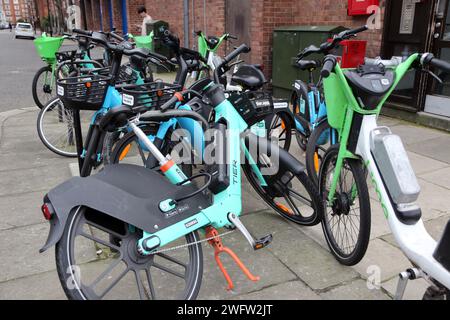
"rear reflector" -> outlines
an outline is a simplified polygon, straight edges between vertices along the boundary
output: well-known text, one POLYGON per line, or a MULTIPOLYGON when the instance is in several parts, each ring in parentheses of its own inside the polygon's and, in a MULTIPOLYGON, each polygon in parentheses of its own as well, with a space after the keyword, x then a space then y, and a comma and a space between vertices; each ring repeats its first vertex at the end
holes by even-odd
POLYGON ((50 221, 53 215, 53 207, 52 209, 51 204, 44 203, 41 208, 43 214, 45 219, 50 221))

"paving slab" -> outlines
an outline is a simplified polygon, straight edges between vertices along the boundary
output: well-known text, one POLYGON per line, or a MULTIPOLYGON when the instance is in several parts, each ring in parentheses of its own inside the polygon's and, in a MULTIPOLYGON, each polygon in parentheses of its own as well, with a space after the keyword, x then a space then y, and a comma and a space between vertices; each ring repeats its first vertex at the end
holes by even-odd
POLYGON ((407 151, 407 153, 416 176, 420 177, 424 175, 435 171, 441 169, 449 167, 449 164, 445 162, 435 160, 430 158, 411 151, 407 151))
POLYGON ((355 278, 359 276, 353 269, 340 265, 333 257, 330 252, 326 250, 303 233, 297 230, 289 229, 277 235, 277 241, 273 242, 269 249, 276 256, 313 290, 322 290, 337 285, 355 278))
POLYGON ((450 163, 450 148, 447 148, 450 144, 450 136, 446 134, 446 135, 433 138, 425 141, 427 143, 413 143, 408 146, 408 149, 417 153, 442 162, 450 163), (442 147, 446 145, 447 147, 442 147))
POLYGON ((429 173, 421 175, 421 178, 429 182, 447 189, 448 196, 450 196, 450 167, 446 167, 448 168, 439 169, 429 173))
POLYGON ((254 292, 253 292, 235 297, 232 298, 232 300, 255 300, 259 301, 272 300, 319 300, 322 298, 300 281, 291 281, 284 283, 280 284, 254 292))
POLYGON ((4 196, 0 197, 0 229, 6 229, 36 224, 45 222, 40 209, 42 204, 42 200, 45 193, 44 191, 40 192, 35 192, 12 196, 4 196), (3 223, 5 227, 2 227, 3 223))
POLYGON ((39 250, 44 244, 47 238, 49 227, 48 222, 41 224, 7 230, 0 231, 0 270, 3 270, 0 274, 0 282, 27 276, 55 269, 54 251, 53 247, 44 253, 40 254, 39 250))
POLYGON ((0 300, 65 300, 67 299, 62 288, 56 271, 48 271, 50 272, 39 273, 34 275, 0 283, 0 300))
POLYGON ((266 248, 261 250, 255 251, 251 248, 246 240, 241 235, 234 233, 233 235, 223 239, 223 243, 234 251, 254 276, 259 276, 260 280, 256 282, 250 281, 237 266, 231 258, 225 254, 221 255, 221 259, 236 287, 231 291, 226 290, 227 284, 214 259, 214 251, 207 245, 203 245, 204 267, 203 281, 199 297, 199 299, 209 299, 216 300, 229 299, 234 296, 244 294, 270 286, 288 281, 295 280, 297 277, 266 248))
POLYGON ((3 181, 0 185, 0 196, 21 194, 30 192, 43 191, 47 191, 70 178, 70 174, 66 164, 55 164, 52 166, 46 166, 30 169, 21 169, 5 172, 6 171, 0 172, 0 181, 3 181))
POLYGON ((369 289, 367 285, 366 281, 359 279, 354 281, 347 283, 320 294, 323 299, 330 300, 388 300, 391 298, 379 289, 369 289))
POLYGON ((448 135, 444 132, 419 126, 406 124, 401 124, 391 128, 392 132, 399 135, 402 139, 403 142, 408 150, 413 150, 410 146, 427 141, 427 144, 431 140, 437 138, 446 136, 448 135))
POLYGON ((363 279, 373 278, 375 276, 379 277, 379 281, 384 281, 411 267, 411 263, 407 260, 401 251, 396 247, 387 242, 380 239, 374 239, 369 244, 367 252, 361 262, 352 268, 360 274, 363 279))

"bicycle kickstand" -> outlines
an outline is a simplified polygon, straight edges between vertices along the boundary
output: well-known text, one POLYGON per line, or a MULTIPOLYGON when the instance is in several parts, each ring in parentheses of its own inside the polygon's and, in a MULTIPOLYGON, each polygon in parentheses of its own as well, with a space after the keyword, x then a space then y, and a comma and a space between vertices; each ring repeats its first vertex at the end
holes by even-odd
POLYGON ((226 253, 234 260, 237 265, 247 277, 250 280, 255 282, 260 280, 260 276, 254 276, 248 269, 234 252, 229 248, 224 246, 217 230, 210 226, 206 228, 206 238, 214 238, 207 242, 214 248, 215 254, 215 259, 217 264, 219 268, 223 274, 228 284, 227 290, 232 290, 234 287, 233 281, 232 281, 219 256, 222 252, 226 253))

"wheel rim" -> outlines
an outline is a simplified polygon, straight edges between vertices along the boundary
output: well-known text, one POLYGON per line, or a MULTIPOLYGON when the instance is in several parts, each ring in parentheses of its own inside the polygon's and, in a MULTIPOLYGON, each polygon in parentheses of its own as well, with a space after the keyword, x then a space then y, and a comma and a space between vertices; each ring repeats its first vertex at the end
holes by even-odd
POLYGON ((322 181, 326 186, 322 192, 325 209, 325 213, 324 220, 328 235, 330 235, 329 239, 338 250, 338 254, 342 257, 350 257, 355 250, 357 245, 360 233, 360 200, 353 172, 347 161, 345 161, 341 170, 339 181, 337 185, 335 199, 331 204, 327 200, 332 179, 335 170, 336 156, 330 163, 332 164, 327 168, 322 181))
POLYGON ((268 134, 268 138, 271 142, 273 141, 277 143, 282 149, 288 150, 290 146, 292 129, 291 126, 290 121, 284 113, 280 113, 282 114, 277 114, 273 117, 269 126, 268 134))
MULTIPOLYGON (((44 144, 53 151, 62 155, 73 157, 77 155, 77 149, 75 141, 75 131, 73 125, 73 113, 71 109, 65 107, 59 99, 56 99, 51 102, 42 110, 42 114, 39 119, 39 124, 40 136, 44 144)), ((93 112, 94 111, 80 111, 80 115, 83 133, 86 134, 93 112)))
MULTIPOLYGON (((201 280, 200 270, 201 256, 198 245, 194 245, 171 252, 147 256, 141 256, 136 249, 136 244, 143 232, 123 223, 123 232, 118 232, 117 225, 113 228, 102 225, 85 210, 79 210, 74 214, 70 224, 67 249, 69 282, 73 285, 68 289, 77 290, 83 299, 93 300, 106 299, 190 299, 194 297, 195 291, 201 280)), ((184 245, 198 240, 196 235, 192 234, 176 242, 176 245, 184 245)), ((97 217, 104 216, 95 212, 97 217)))

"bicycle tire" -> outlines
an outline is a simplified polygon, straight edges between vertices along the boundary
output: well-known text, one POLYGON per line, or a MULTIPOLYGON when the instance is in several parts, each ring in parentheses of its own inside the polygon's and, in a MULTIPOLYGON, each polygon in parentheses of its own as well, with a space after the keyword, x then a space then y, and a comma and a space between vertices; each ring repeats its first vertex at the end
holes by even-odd
MULTIPOLYGON (((51 100, 54 96, 51 95, 53 90, 50 87, 50 93, 46 94, 50 97, 45 101, 41 101, 43 100, 39 97, 38 92, 39 89, 37 88, 39 79, 41 75, 47 72, 49 72, 51 77, 52 70, 51 66, 47 65, 40 68, 36 73, 33 79, 32 84, 32 93, 33 99, 37 106, 41 109, 47 104, 47 102, 51 100)), ((41 87, 42 91, 45 89, 41 87)))
MULTIPOLYGON (((358 196, 359 212, 359 229, 353 249, 348 253, 343 251, 342 246, 338 243, 341 239, 345 246, 344 233, 350 230, 354 230, 355 224, 351 225, 352 217, 348 218, 350 214, 346 209, 350 202, 349 195, 350 191, 341 191, 346 188, 341 187, 342 180, 338 185, 339 191, 336 189, 336 199, 340 199, 332 204, 331 213, 329 210, 330 207, 327 200, 328 194, 325 184, 331 180, 327 173, 333 174, 334 170, 330 171, 330 165, 334 165, 339 152, 339 145, 335 145, 328 150, 325 155, 320 169, 319 178, 319 191, 322 198, 324 210, 324 217, 322 221, 322 227, 326 241, 334 257, 342 264, 348 266, 352 266, 360 262, 366 253, 370 238, 371 218, 370 200, 365 172, 361 160, 345 158, 343 168, 347 165, 354 178, 354 182, 350 183, 353 192, 353 185, 358 196), (344 225, 344 230, 340 233, 341 216, 345 224, 345 215, 350 223, 349 229, 344 225), (339 220, 332 225, 328 217, 330 212, 333 220, 337 215, 339 220), (338 224, 337 237, 333 232, 333 227, 338 224)), ((347 183, 345 174, 343 184, 347 183)), ((351 240, 355 240, 355 237, 351 236, 351 240)), ((349 240, 348 235, 345 239, 349 240)), ((343 175, 341 171, 341 180, 343 175)))
MULTIPOLYGON (((309 99, 308 95, 309 89, 307 85, 303 82, 298 82, 299 84, 298 90, 296 90, 293 91, 291 95, 291 106, 293 114, 303 120, 302 123, 310 123, 310 110, 309 99), (303 98, 305 105, 304 107, 306 112, 302 113, 300 109, 299 102, 300 97, 298 95, 298 91, 305 98, 303 98)), ((307 143, 309 136, 309 127, 307 132, 303 133, 295 128, 295 133, 297 142, 300 148, 304 151, 306 150, 307 143)))
MULTIPOLYGON (((87 208, 79 207, 70 214, 62 235, 55 247, 55 256, 57 273, 62 287, 68 299, 73 300, 83 300, 98 299, 95 291, 89 287, 89 290, 84 289, 83 279, 86 277, 86 271, 81 272, 77 278, 76 267, 81 268, 84 264, 79 264, 74 257, 76 248, 75 243, 75 239, 78 235, 76 229, 83 217, 86 221, 85 210, 87 208)), ((198 235, 197 230, 185 236, 188 251, 189 261, 186 265, 186 286, 184 291, 175 299, 190 300, 195 300, 199 292, 202 280, 203 270, 203 254, 201 244, 197 243, 200 239, 198 235)), ((153 263, 149 268, 153 268, 155 264, 153 260, 156 256, 163 257, 160 255, 152 255, 147 262, 133 263, 127 265, 127 273, 135 272, 137 281, 136 268, 139 273, 143 271, 139 264, 148 263, 153 263)), ((116 243, 110 243, 120 248, 120 260, 126 261, 124 255, 131 255, 131 246, 126 246, 127 248, 122 249, 122 244, 116 243)), ((93 225, 98 229, 106 233, 112 232, 117 236, 113 231, 117 226, 108 230, 104 221, 100 227, 93 225)), ((127 228, 126 234, 131 235, 128 226, 122 221, 115 219, 115 224, 120 223, 127 228)), ((126 285, 126 290, 121 289, 120 294, 126 294, 128 298, 130 288, 126 285)), ((95 264, 102 259, 98 259, 86 264, 95 264)), ((134 238, 127 242, 123 239, 123 243, 131 243, 134 238)), ((123 278, 114 285, 121 284, 123 278)), ((151 298, 153 298, 153 292, 150 288, 151 298)), ((141 257, 137 254, 138 259, 146 259, 141 257)), ((91 231, 93 238, 95 231, 91 231)), ((135 238, 139 240, 139 233, 135 238)), ((117 253, 111 249, 112 254, 117 253)), ((142 298, 140 291, 138 295, 142 298)))
MULTIPOLYGON (((322 155, 319 154, 317 148, 323 144, 318 143, 319 140, 324 140, 324 137, 322 135, 325 131, 329 129, 331 135, 331 130, 334 130, 329 125, 326 119, 316 127, 313 131, 311 135, 308 140, 305 157, 305 163, 307 170, 308 176, 310 177, 314 184, 318 185, 318 174, 320 167, 322 155)), ((330 147, 331 145, 330 136, 327 141, 330 141, 330 147)), ((333 132, 335 133, 337 138, 337 132, 333 132)))

